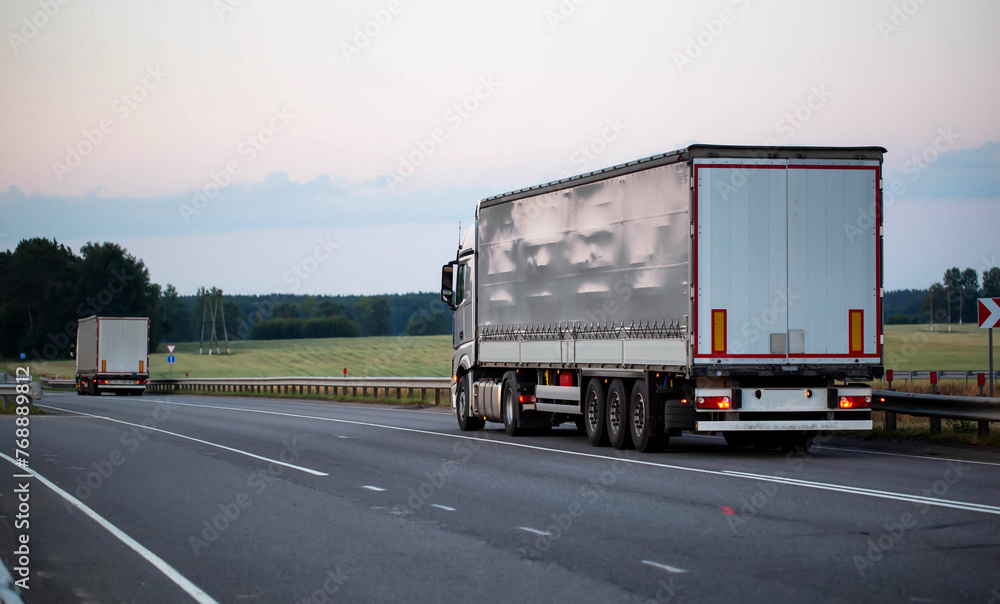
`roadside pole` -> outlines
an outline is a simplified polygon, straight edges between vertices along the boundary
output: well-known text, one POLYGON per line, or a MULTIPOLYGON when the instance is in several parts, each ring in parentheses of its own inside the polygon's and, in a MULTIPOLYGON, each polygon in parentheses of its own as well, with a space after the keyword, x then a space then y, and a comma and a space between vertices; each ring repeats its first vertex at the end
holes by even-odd
MULTIPOLYGON (((988 337, 989 375, 989 396, 994 398, 995 376, 994 357, 993 328, 1000 324, 1000 298, 978 298, 978 325, 980 329, 989 329, 988 337)), ((989 434, 989 421, 979 421, 979 437, 986 438, 989 434)))

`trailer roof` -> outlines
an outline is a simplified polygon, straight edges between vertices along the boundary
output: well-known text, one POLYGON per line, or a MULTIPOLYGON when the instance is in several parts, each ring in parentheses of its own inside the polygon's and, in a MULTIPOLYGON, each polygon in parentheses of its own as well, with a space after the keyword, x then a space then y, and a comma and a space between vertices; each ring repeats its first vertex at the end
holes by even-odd
POLYGON ((480 207, 488 207, 537 195, 600 181, 630 173, 665 165, 688 161, 692 159, 714 157, 764 159, 877 159, 881 162, 886 149, 878 146, 858 147, 754 146, 741 146, 697 144, 684 149, 663 153, 602 169, 485 198, 480 203, 480 207))

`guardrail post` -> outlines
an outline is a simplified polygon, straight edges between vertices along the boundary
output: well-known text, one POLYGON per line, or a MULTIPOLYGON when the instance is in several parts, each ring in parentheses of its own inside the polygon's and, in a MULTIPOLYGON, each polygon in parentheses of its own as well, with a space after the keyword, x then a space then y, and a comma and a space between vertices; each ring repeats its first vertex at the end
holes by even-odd
POLYGON ((989 421, 978 421, 978 435, 980 439, 988 439, 990 430, 989 427, 989 421))
POLYGON ((897 420, 896 413, 892 411, 885 411, 885 426, 886 430, 892 432, 896 431, 897 427, 897 420))
POLYGON ((352 388, 352 397, 357 397, 357 387, 355 386, 353 387, 352 388))
POLYGON ((940 435, 941 431, 941 419, 933 417, 930 420, 930 432, 931 436, 936 436, 940 435))
POLYGON ((440 389, 435 389, 435 405, 438 406, 440 405, 441 391, 440 389))
POLYGON ((397 400, 401 399, 401 393, 402 389, 401 387, 397 387, 396 390, 396 396, 397 400))
POLYGON ((934 371, 930 371, 930 379, 932 394, 938 394, 938 372, 934 371))

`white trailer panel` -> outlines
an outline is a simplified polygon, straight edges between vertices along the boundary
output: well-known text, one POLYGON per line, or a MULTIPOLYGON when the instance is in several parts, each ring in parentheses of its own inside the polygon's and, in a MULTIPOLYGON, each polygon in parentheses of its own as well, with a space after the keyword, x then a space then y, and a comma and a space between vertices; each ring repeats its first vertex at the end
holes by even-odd
POLYGON ((695 364, 797 363, 826 364, 852 362, 881 363, 880 234, 878 230, 880 162, 863 160, 713 159, 695 161, 695 284, 697 300, 694 306, 695 364))

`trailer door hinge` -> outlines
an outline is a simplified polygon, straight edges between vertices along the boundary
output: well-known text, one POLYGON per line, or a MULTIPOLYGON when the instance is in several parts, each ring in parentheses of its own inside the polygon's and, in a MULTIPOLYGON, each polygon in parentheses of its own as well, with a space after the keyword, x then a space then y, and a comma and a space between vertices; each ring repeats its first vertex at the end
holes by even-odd
POLYGON ((690 289, 690 299, 693 300, 695 296, 695 290, 692 286, 690 289))
POLYGON ((694 224, 691 224, 690 227, 690 236, 694 238, 695 230, 694 224))

